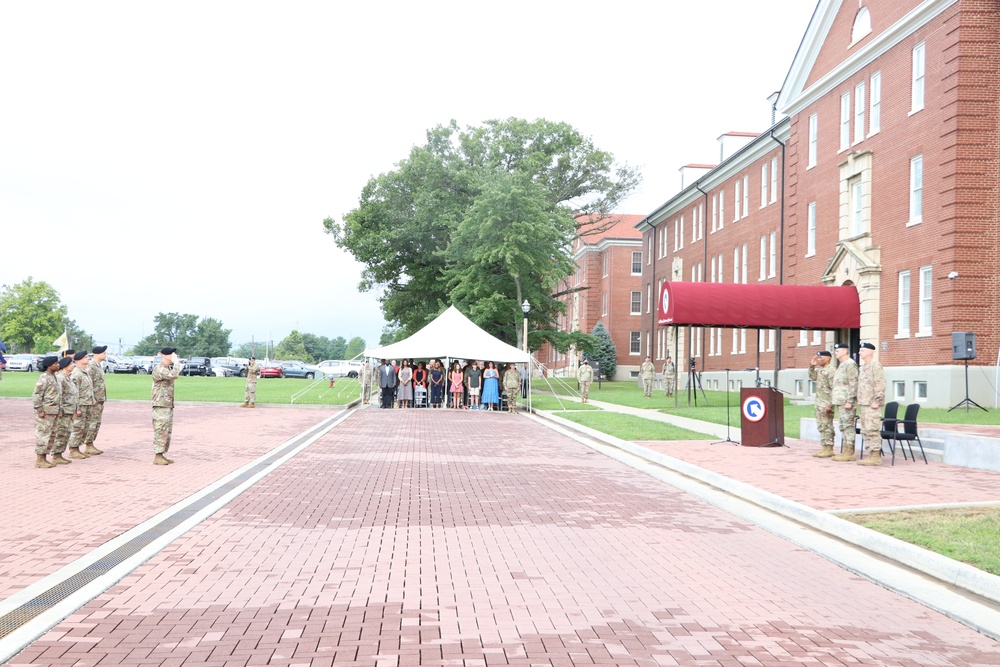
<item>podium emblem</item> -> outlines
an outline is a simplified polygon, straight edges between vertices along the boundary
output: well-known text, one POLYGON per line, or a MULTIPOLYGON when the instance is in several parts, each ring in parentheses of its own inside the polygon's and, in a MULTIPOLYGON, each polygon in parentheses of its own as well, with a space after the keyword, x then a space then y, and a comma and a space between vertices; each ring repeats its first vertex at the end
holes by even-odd
POLYGON ((743 401, 742 410, 744 418, 751 422, 759 422, 766 416, 766 407, 764 401, 760 398, 756 396, 750 396, 743 401))

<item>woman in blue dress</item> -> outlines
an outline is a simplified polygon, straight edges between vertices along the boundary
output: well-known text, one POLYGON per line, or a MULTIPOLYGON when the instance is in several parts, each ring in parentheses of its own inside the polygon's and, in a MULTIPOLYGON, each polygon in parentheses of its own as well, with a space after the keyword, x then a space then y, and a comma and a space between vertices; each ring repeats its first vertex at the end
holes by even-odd
POLYGON ((493 361, 489 361, 483 376, 483 389, 481 401, 484 405, 488 405, 488 410, 497 410, 499 402, 499 373, 493 361))
POLYGON ((441 408, 445 378, 445 373, 440 360, 435 359, 432 362, 429 374, 430 376, 430 402, 432 408, 441 408))

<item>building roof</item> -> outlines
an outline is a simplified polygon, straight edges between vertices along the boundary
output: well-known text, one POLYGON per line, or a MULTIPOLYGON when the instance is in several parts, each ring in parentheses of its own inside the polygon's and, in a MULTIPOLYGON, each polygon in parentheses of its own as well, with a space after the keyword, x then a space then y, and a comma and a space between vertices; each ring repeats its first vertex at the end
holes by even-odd
POLYGON ((642 232, 636 228, 637 224, 646 217, 642 215, 624 214, 609 214, 609 219, 600 223, 602 230, 583 234, 581 239, 588 244, 595 244, 608 239, 642 239, 642 232))

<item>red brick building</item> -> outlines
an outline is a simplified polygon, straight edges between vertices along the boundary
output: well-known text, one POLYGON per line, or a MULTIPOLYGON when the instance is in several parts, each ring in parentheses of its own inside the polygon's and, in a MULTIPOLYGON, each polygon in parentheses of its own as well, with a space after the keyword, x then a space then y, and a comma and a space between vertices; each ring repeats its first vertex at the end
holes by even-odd
MULTIPOLYGON (((576 273, 564 279, 557 289, 567 310, 558 323, 560 331, 591 333, 599 321, 610 333, 618 354, 616 377, 620 379, 629 377, 629 372, 637 370, 642 361, 641 322, 643 314, 651 311, 651 296, 641 293, 641 276, 643 263, 642 234, 635 226, 644 218, 640 215, 615 215, 601 231, 587 234, 574 241, 573 255, 578 267, 576 273)), ((561 354, 546 344, 536 353, 536 358, 556 376, 575 375, 580 356, 575 349, 561 354)))
MULTIPOLYGON (((855 286, 862 302, 860 329, 816 332, 682 328, 675 344, 672 327, 658 327, 655 312, 644 316, 641 340, 656 360, 677 349, 683 361, 693 356, 707 388, 721 387, 722 369, 761 368, 785 390, 804 397, 811 393, 804 371, 815 349, 841 342, 873 341, 889 380, 888 399, 949 407, 965 397, 964 364, 952 355, 952 332, 976 332, 978 358, 970 362, 970 396, 979 403, 992 408, 1000 334, 994 326, 1000 315, 1000 3, 982 0, 861 0, 860 4, 820 0, 775 104, 785 118, 689 185, 637 225, 654 254, 643 261, 642 289, 657 290, 664 280, 855 286)), ((745 373, 732 375, 732 384, 750 379, 745 373)))

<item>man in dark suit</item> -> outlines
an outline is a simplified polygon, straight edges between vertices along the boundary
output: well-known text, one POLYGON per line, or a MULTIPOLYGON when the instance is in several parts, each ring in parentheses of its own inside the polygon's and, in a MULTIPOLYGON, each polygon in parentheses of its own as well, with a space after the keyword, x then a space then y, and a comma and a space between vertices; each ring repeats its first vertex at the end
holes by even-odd
POLYGON ((382 359, 378 375, 378 385, 381 391, 381 408, 391 408, 397 380, 395 369, 386 359, 382 359))

